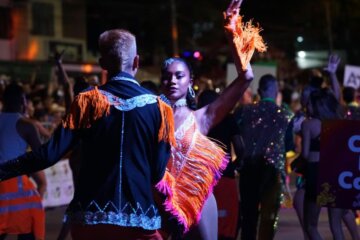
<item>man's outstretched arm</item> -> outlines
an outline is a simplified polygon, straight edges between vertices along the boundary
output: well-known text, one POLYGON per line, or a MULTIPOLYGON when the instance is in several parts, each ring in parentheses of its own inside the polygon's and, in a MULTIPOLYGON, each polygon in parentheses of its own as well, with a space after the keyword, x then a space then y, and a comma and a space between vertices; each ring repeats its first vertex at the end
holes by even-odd
POLYGON ((75 144, 79 136, 79 132, 74 130, 66 129, 61 126, 59 126, 56 130, 53 135, 48 142, 30 152, 24 154, 14 159, 5 162, 0 165, 0 181, 8 179, 14 177, 35 172, 49 167, 53 165, 61 159, 75 144))

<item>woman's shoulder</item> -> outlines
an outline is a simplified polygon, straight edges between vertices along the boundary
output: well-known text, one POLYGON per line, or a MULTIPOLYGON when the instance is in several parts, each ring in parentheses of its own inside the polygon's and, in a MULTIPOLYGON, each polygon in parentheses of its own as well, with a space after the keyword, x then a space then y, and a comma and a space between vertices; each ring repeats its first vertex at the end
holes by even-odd
POLYGON ((302 127, 310 127, 317 126, 321 125, 321 121, 319 119, 313 118, 309 118, 305 119, 302 123, 302 127))
POLYGON ((321 120, 320 120, 316 118, 306 118, 304 121, 304 123, 312 124, 316 124, 321 123, 321 120))

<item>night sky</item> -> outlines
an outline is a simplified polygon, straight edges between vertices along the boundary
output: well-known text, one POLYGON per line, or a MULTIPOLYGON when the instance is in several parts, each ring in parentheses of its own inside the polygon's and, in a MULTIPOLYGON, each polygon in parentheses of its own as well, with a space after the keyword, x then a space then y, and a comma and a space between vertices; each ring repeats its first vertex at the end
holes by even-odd
MULTIPOLYGON (((278 0, 244 0, 241 13, 247 19, 253 18, 264 30, 262 34, 269 46, 281 49, 290 57, 298 50, 330 50, 328 29, 329 23, 326 17, 325 1, 329 2, 331 33, 334 49, 344 49, 348 51, 348 61, 354 63, 360 63, 360 57, 359 44, 360 40, 360 0, 324 0, 320 1, 306 0, 300 1, 278 0), (300 44, 295 41, 298 36, 302 36, 305 40, 300 44)), ((171 15, 170 8, 170 0, 103 0, 99 1, 87 0, 87 20, 88 48, 93 51, 97 51, 97 37, 102 31, 112 28, 126 28, 136 34, 138 40, 139 50, 146 62, 154 54, 162 53, 168 56, 172 54, 171 36, 170 32, 171 26, 170 19, 171 15)), ((225 9, 229 1, 219 0, 176 0, 177 8, 177 17, 179 33, 179 44, 181 52, 188 50, 192 51, 198 50, 212 54, 214 48, 219 49, 226 43, 223 35, 221 11, 225 9)))

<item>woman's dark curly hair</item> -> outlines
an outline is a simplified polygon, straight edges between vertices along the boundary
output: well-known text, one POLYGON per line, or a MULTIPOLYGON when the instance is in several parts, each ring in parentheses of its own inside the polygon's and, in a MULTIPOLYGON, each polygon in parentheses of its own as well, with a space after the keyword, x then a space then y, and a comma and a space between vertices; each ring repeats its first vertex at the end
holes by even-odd
POLYGON ((311 92, 309 102, 310 103, 312 108, 312 112, 311 117, 316 118, 320 120, 341 119, 343 116, 342 108, 339 102, 330 90, 326 88, 322 88, 322 89, 315 90, 311 92))

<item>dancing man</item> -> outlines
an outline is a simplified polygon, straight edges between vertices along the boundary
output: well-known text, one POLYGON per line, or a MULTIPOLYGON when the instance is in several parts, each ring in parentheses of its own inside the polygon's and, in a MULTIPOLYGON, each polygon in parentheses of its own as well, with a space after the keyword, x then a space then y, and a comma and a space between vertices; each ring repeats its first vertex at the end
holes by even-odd
POLYGON ((126 30, 110 30, 100 34, 99 45, 101 55, 100 62, 102 68, 108 72, 108 80, 106 84, 98 88, 91 88, 79 94, 72 104, 70 111, 49 142, 32 152, 23 155, 0 164, 0 179, 3 180, 49 167, 57 162, 81 140, 82 146, 78 183, 74 196, 67 213, 71 226, 72 239, 83 239, 92 240, 99 239, 162 239, 157 231, 161 226, 161 219, 154 201, 153 188, 163 177, 170 153, 170 144, 174 142, 174 126, 171 108, 154 95, 140 86, 134 77, 138 69, 139 64, 135 36, 126 30))

